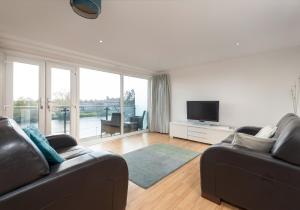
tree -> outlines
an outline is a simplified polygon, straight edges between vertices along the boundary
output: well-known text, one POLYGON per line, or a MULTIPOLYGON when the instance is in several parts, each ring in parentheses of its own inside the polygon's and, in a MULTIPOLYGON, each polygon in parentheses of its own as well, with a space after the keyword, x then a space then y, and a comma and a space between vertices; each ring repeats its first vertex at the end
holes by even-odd
POLYGON ((36 123, 38 120, 38 101, 30 98, 19 97, 15 102, 14 100, 14 106, 13 117, 16 122, 20 124, 23 118, 23 120, 25 120, 24 117, 26 115, 30 121, 30 123, 36 123))
POLYGON ((134 89, 132 89, 130 90, 125 92, 124 101, 124 105, 128 105, 135 106, 135 93, 134 89))
POLYGON ((70 92, 68 91, 63 91, 59 92, 56 92, 53 94, 55 99, 53 102, 56 104, 54 105, 61 106, 69 106, 70 104, 70 92))
POLYGON ((53 102, 54 104, 54 105, 59 107, 58 109, 54 109, 53 112, 52 119, 56 119, 63 120, 69 119, 70 115, 69 116, 70 112, 69 108, 70 104, 70 92, 68 91, 59 91, 54 93, 53 92, 54 98, 53 102))
POLYGON ((135 116, 135 93, 134 89, 132 89, 130 90, 125 92, 124 101, 125 120, 129 120, 131 116, 135 116))

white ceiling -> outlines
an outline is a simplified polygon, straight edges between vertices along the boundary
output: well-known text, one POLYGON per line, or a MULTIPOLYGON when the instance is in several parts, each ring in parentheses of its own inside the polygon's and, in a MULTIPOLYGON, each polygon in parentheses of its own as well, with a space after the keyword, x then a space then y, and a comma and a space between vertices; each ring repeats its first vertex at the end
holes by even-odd
POLYGON ((90 20, 84 19, 74 13, 69 4, 69 0, 12 0, 6 1, 2 0, 0 8, 0 32, 68 49, 111 60, 120 62, 154 71, 167 70, 191 65, 264 51, 300 45, 300 0, 295 0, 153 0, 103 0, 102 13, 97 20, 90 20), (97 42, 103 40, 102 45, 97 42), (237 41, 240 45, 236 46, 237 41))

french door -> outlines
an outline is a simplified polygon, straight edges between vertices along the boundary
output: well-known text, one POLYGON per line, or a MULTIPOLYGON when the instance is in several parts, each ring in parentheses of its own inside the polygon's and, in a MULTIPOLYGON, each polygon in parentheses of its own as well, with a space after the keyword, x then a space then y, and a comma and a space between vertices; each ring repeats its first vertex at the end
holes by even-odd
POLYGON ((75 136, 76 134, 76 76, 76 71, 74 67, 63 65, 51 63, 47 63, 46 74, 46 98, 45 103, 46 107, 45 111, 46 115, 46 121, 45 130, 46 134, 52 134, 63 133, 70 134, 75 136))
POLYGON ((21 127, 34 126, 38 127, 43 132, 46 134, 67 133, 76 136, 76 80, 76 72, 75 68, 69 66, 52 63, 48 63, 31 60, 20 59, 16 58, 7 58, 7 62, 5 74, 6 89, 5 96, 5 105, 4 107, 5 115, 15 120, 21 127))
POLYGON ((5 80, 4 109, 4 115, 14 119, 21 127, 34 126, 38 127, 43 133, 48 134, 66 133, 78 138, 85 139, 98 137, 105 138, 146 130, 148 127, 148 95, 149 85, 148 80, 139 78, 96 70, 81 68, 77 68, 73 66, 40 60, 22 59, 14 57, 6 57, 6 67, 4 73, 5 80))
POLYGON ((26 127, 32 125, 38 127, 41 131, 45 132, 45 86, 42 84, 45 84, 45 64, 41 62, 22 59, 11 58, 7 58, 5 76, 5 96, 4 115, 14 119, 21 127, 26 127))

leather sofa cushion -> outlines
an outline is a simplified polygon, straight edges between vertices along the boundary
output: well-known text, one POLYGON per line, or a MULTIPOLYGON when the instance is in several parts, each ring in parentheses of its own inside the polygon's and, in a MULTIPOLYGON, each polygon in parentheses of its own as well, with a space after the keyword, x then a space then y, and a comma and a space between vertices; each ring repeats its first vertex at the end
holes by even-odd
POLYGON ((285 126, 281 128, 280 134, 272 150, 272 156, 290 163, 300 166, 300 118, 294 116, 288 120, 285 126))
POLYGON ((65 160, 68 160, 82 155, 87 154, 93 151, 84 147, 80 146, 76 145, 78 146, 66 147, 68 148, 58 149, 57 151, 61 157, 62 156, 65 160))
POLYGON ((225 139, 221 142, 223 143, 227 143, 231 144, 234 139, 234 134, 229 135, 226 139, 225 139))
POLYGON ((286 126, 289 122, 296 118, 298 118, 298 116, 292 113, 289 113, 287 114, 281 118, 279 122, 277 124, 277 126, 276 124, 277 129, 274 135, 274 138, 277 139, 280 135, 282 131, 286 126))
POLYGON ((33 127, 29 127, 22 129, 38 148, 42 153, 46 159, 48 161, 49 165, 53 165, 58 164, 64 161, 64 159, 50 146, 48 141, 42 133, 37 128, 33 127))
POLYGON ((275 142, 275 140, 274 139, 266 138, 261 138, 254 136, 246 134, 240 133, 235 133, 234 139, 232 143, 234 145, 240 146, 243 147, 260 152, 262 152, 269 153, 273 146, 275 142))
POLYGON ((49 174, 49 166, 47 162, 44 157, 38 149, 34 144, 17 124, 12 120, 5 118, 1 118, 0 121, 0 175, 1 179, 0 190, 0 195, 4 194, 15 189, 32 182, 44 176, 45 175, 49 174))

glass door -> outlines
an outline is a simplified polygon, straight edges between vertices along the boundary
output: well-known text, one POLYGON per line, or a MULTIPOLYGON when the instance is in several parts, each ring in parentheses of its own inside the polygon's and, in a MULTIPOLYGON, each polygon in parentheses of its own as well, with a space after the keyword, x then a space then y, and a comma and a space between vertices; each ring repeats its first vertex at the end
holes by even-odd
POLYGON ((115 136, 121 134, 121 121, 120 98, 120 75, 118 74, 104 72, 96 70, 88 69, 84 68, 80 68, 80 84, 79 82, 80 90, 80 110, 79 129, 80 137, 81 141, 90 140, 88 139, 98 137, 102 138, 115 136))
POLYGON ((138 131, 144 130, 148 128, 148 80, 134 77, 124 76, 124 90, 123 88, 124 96, 124 109, 123 107, 124 115, 124 133, 128 133, 138 131))
POLYGON ((8 57, 4 74, 5 81, 4 108, 4 115, 14 119, 21 127, 34 126, 38 127, 43 133, 48 134, 66 133, 83 140, 97 137, 100 138, 115 137, 121 134, 144 130, 148 128, 148 80, 134 77, 124 76, 118 74, 83 68, 76 69, 76 67, 43 61, 37 61, 12 57, 8 57))
POLYGON ((76 122, 75 124, 76 116, 76 110, 75 89, 76 73, 74 68, 56 64, 47 63, 46 88, 46 134, 56 134, 61 133, 70 134, 74 136, 76 135, 76 122))
POLYGON ((28 60, 24 60, 12 58, 7 58, 7 64, 5 74, 6 89, 5 98, 5 115, 9 117, 14 119, 22 128, 29 126, 33 126, 37 127, 44 132, 44 85, 44 65, 45 64, 28 60))

